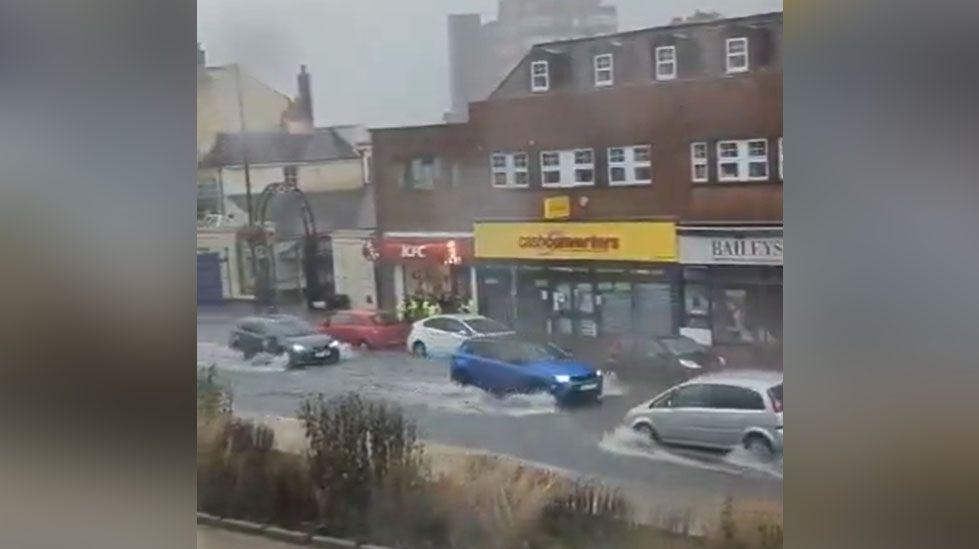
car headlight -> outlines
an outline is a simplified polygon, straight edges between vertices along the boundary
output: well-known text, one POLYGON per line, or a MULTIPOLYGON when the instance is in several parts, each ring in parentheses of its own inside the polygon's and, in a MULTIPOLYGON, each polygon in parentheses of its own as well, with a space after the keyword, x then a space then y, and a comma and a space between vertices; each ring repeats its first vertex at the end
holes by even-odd
POLYGON ((602 370, 598 369, 600 370, 596 370, 596 376, 600 377, 604 375, 603 374, 602 370))
POLYGON ((329 343, 329 347, 334 348, 339 348, 340 346, 340 344, 338 340, 334 340, 329 343))
POLYGON ((694 361, 687 359, 679 359, 680 365, 686 368, 691 369, 702 369, 701 365, 694 361))
POLYGON ((306 349, 303 345, 297 344, 293 344, 291 348, 295 352, 302 352, 306 350, 306 349))
POLYGON ((721 366, 726 366, 727 362, 724 356, 718 356, 718 360, 721 366))
POLYGON ((554 379, 557 383, 568 383, 572 380, 570 375, 556 375, 555 374, 554 379))

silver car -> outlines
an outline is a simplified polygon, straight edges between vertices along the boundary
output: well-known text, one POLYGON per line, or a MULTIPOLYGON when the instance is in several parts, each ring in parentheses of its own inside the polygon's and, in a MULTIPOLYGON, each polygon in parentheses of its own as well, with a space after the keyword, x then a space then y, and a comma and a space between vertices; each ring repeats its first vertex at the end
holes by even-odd
POLYGON ((742 446, 760 457, 769 457, 783 450, 783 372, 745 370, 731 370, 698 377, 677 385, 632 409, 626 414, 626 424, 662 443, 727 450, 742 446))

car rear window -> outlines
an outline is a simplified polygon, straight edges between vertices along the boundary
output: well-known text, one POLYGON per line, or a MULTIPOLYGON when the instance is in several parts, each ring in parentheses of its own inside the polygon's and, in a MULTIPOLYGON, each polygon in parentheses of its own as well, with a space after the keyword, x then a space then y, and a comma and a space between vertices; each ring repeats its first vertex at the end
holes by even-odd
POLYGON ((780 384, 769 389, 769 394, 773 401, 777 402, 777 408, 781 410, 784 406, 783 393, 783 384, 780 384))

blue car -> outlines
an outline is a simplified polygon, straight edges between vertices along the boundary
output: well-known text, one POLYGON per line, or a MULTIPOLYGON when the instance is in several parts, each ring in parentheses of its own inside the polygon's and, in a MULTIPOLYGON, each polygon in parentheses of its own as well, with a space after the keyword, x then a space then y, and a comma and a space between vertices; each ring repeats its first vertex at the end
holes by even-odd
POLYGON ((602 372, 575 361, 566 353, 555 347, 510 337, 471 338, 463 343, 452 357, 450 373, 451 379, 463 385, 473 385, 496 394, 549 392, 561 402, 576 400, 597 400, 602 393, 603 383, 602 372))

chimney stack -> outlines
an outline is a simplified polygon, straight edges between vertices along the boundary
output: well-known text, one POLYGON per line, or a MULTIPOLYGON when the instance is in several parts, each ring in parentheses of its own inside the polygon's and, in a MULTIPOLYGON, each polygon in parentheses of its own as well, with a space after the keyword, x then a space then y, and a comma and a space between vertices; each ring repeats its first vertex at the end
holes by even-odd
POLYGON ((301 70, 298 76, 298 87, 299 95, 298 99, 299 107, 301 111, 309 123, 312 128, 313 124, 313 109, 310 82, 310 75, 308 74, 306 65, 301 65, 301 70))

